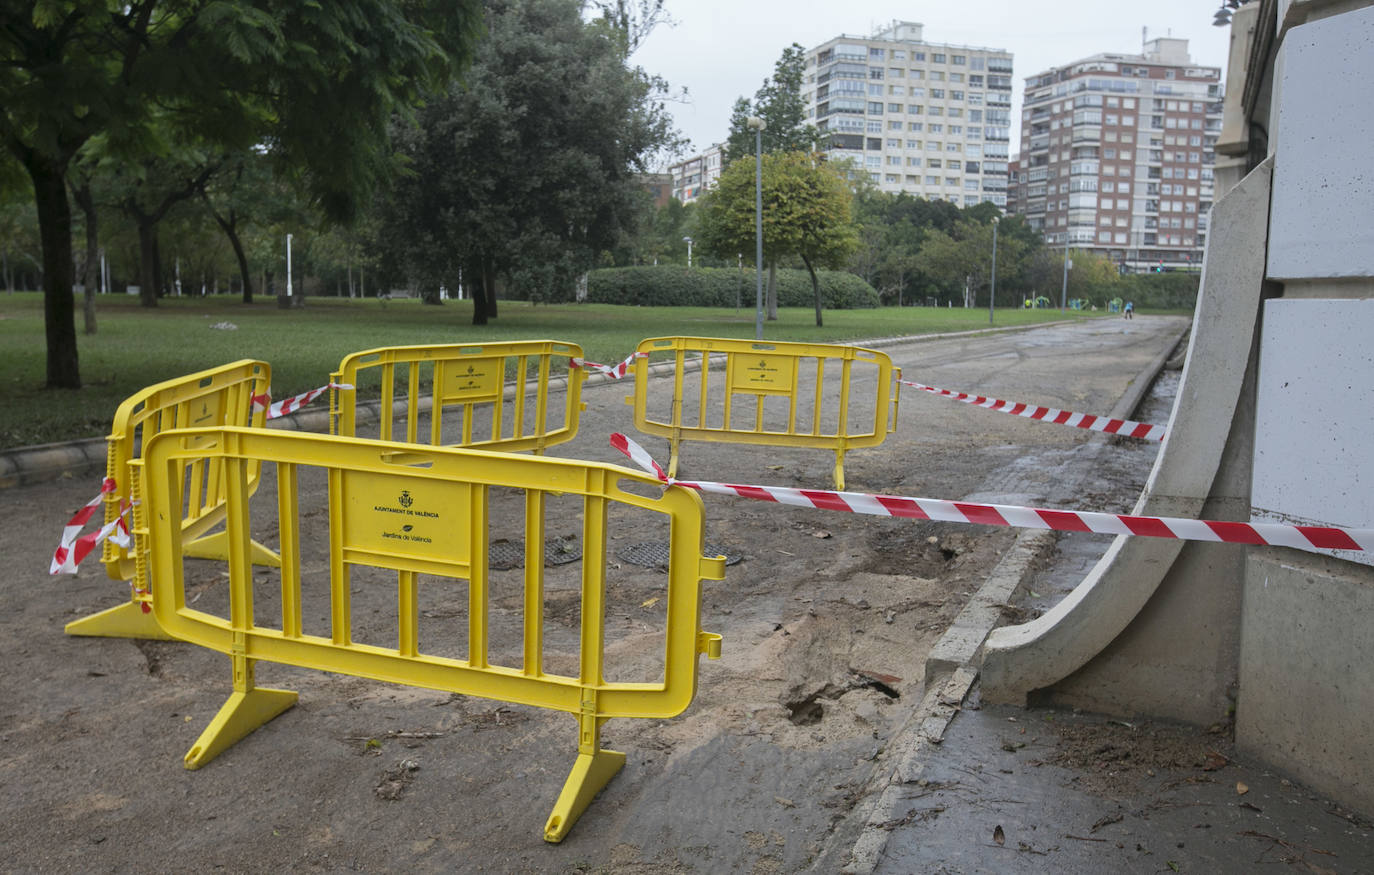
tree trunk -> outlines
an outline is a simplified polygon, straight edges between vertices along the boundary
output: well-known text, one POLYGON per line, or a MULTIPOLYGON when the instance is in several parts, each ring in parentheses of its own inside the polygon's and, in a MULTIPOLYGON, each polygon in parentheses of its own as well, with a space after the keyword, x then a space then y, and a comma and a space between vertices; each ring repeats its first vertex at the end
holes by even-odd
POLYGON ((776 261, 770 261, 768 265, 768 279, 766 291, 766 319, 769 321, 776 321, 778 317, 777 312, 778 308, 777 297, 776 272, 776 261))
POLYGON ((487 266, 483 262, 473 274, 471 288, 473 304, 473 325, 488 325, 486 294, 487 266))
POLYGON ((73 187, 74 198, 84 213, 86 249, 83 274, 84 298, 83 318, 85 335, 93 335, 97 333, 95 305, 95 292, 99 277, 99 254, 97 216, 89 181, 78 187, 73 187))
POLYGON ((138 216, 137 224, 140 252, 139 274, 140 280, 140 304, 144 307, 154 307, 158 306, 155 270, 156 257, 155 232, 153 224, 138 216))
POLYGON ((55 164, 40 156, 30 155, 25 164, 34 187, 42 249, 45 328, 47 349, 46 385, 50 388, 80 388, 78 350, 74 322, 75 310, 72 291, 73 270, 71 234, 71 215, 65 180, 65 163, 55 164))
POLYGON ((254 294, 249 265, 242 242, 234 226, 221 223, 222 228, 229 239, 234 252, 239 268, 242 286, 242 304, 252 304, 254 294))
POLYGON ((497 279, 494 267, 487 278, 486 287, 486 296, 487 314, 488 318, 493 319, 498 318, 497 295, 497 279))
POLYGON ((150 223, 150 231, 153 255, 153 276, 155 287, 155 295, 158 297, 162 296, 166 287, 164 266, 161 260, 160 242, 156 219, 150 223))
POLYGON ((822 307, 822 298, 817 274, 806 254, 802 254, 802 260, 808 271, 810 276, 813 288, 816 325, 823 328, 822 307))

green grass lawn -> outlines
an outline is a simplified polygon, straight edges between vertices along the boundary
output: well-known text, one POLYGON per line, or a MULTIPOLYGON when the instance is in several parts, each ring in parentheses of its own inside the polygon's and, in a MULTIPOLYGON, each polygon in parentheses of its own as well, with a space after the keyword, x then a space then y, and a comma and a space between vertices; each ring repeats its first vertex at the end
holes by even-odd
MULTIPOLYGON (((588 304, 532 305, 522 302, 500 302, 500 318, 483 327, 471 326, 471 304, 455 301, 436 308, 413 300, 310 298, 304 308, 280 311, 269 297, 247 307, 235 296, 163 299, 155 310, 140 308, 136 297, 110 295, 97 298, 98 334, 85 336, 78 302, 77 324, 82 390, 46 390, 46 354, 42 299, 39 293, 0 293, 0 449, 107 434, 116 407, 126 397, 151 384, 243 358, 263 359, 273 367, 273 396, 279 399, 323 385, 345 354, 382 346, 549 339, 580 344, 589 360, 610 364, 625 358, 642 338, 675 335, 744 338, 754 337, 754 310, 626 307, 588 304), (215 330, 211 326, 229 321, 237 330, 215 330)), ((987 310, 911 307, 824 312, 825 327, 814 326, 814 312, 806 308, 783 309, 777 321, 765 323, 764 338, 778 341, 837 342, 984 328, 989 324, 987 310)), ((1060 311, 1005 309, 995 314, 998 327, 1104 315, 1060 311)))

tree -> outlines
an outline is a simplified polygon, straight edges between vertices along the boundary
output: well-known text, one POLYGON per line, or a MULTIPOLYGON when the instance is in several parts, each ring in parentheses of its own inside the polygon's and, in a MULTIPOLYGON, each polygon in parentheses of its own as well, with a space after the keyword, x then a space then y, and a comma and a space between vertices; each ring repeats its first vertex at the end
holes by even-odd
MULTIPOLYGON (((762 162, 763 228, 764 258, 772 270, 780 257, 799 256, 812 278, 817 326, 822 324, 822 305, 816 267, 841 265, 858 245, 857 231, 852 222, 850 210, 852 195, 843 177, 834 169, 809 153, 794 152, 765 155, 762 162)), ((755 251, 755 163, 740 160, 725 167, 716 187, 705 196, 700 209, 699 225, 702 248, 721 257, 755 251)), ((770 288, 770 318, 776 318, 775 298, 770 288)))
POLYGON ((549 299, 570 295, 576 280, 640 221, 649 206, 639 180, 650 155, 677 139, 662 102, 667 83, 627 64, 630 38, 620 27, 603 19, 586 21, 577 0, 499 0, 487 3, 487 34, 465 79, 427 101, 416 127, 398 127, 393 134, 412 171, 392 191, 383 206, 384 242, 410 278, 456 288, 459 274, 473 293, 475 325, 496 316, 495 285, 504 279, 526 298, 549 299))
POLYGON ((384 123, 391 113, 414 102, 424 84, 446 76, 465 58, 479 22, 478 0, 332 0, 328 3, 262 6, 249 0, 205 2, 62 0, 41 3, 7 0, 0 7, 0 143, 25 169, 33 185, 43 251, 48 386, 80 387, 72 295, 71 211, 66 189, 69 164, 96 134, 107 134, 113 155, 162 155, 180 131, 229 147, 265 147, 282 168, 293 168, 329 216, 351 218, 359 200, 389 169, 384 123))
MULTIPOLYGON (((967 281, 974 290, 989 286, 993 251, 992 243, 993 229, 991 222, 982 223, 969 219, 961 219, 949 234, 936 229, 929 231, 918 253, 915 265, 950 293, 962 288, 967 281)), ((1004 291, 1016 287, 1016 275, 1022 268, 1022 261, 1028 247, 1017 233, 1002 234, 999 226, 997 253, 997 275, 1001 281, 999 285, 1004 291)), ((1002 224, 1012 224, 1003 218, 1002 224)))
POLYGON ((776 63, 773 76, 765 80, 756 93, 752 107, 744 97, 738 98, 733 106, 724 157, 727 163, 754 153, 756 142, 755 132, 747 126, 746 119, 751 116, 762 118, 767 125, 761 135, 762 150, 765 154, 781 152, 813 152, 819 140, 819 131, 807 121, 802 91, 805 67, 805 51, 800 44, 794 43, 785 49, 776 63))

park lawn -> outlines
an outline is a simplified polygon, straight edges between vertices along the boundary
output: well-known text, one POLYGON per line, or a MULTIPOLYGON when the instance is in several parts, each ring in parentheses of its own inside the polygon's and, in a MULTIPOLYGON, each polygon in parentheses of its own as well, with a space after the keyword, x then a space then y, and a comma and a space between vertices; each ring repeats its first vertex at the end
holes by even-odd
MULTIPOLYGON (((324 385, 345 354, 383 346, 550 339, 580 344, 588 360, 610 364, 621 360, 644 338, 679 335, 752 339, 755 329, 754 310, 631 307, 595 304, 532 305, 525 302, 501 301, 498 318, 486 326, 472 326, 470 302, 451 301, 435 308, 413 300, 310 298, 301 309, 279 310, 274 299, 261 297, 250 306, 231 296, 164 298, 157 308, 140 308, 136 297, 110 295, 97 297, 97 334, 85 335, 78 300, 77 327, 82 389, 46 390, 46 353, 42 297, 38 292, 0 295, 0 449, 105 435, 119 402, 140 389, 171 378, 245 358, 260 359, 272 365, 274 398, 280 399, 324 385)), ((989 317, 986 309, 891 307, 872 310, 824 311, 824 327, 817 327, 810 308, 784 308, 777 321, 764 323, 764 339, 781 341, 840 342, 987 328, 989 317)), ((995 324, 1002 327, 1102 315, 1052 310, 1005 309, 996 312, 995 324)))

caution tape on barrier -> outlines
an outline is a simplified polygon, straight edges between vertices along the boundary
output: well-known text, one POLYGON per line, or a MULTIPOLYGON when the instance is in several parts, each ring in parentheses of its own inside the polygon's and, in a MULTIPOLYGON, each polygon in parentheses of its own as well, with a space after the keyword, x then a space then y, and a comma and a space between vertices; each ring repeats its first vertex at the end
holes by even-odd
POLYGON ((720 494, 801 507, 893 517, 1061 531, 1095 533, 1212 542, 1292 547, 1302 549, 1330 549, 1374 552, 1374 529, 1352 529, 1336 527, 1217 521, 1047 509, 858 493, 671 479, 643 448, 621 433, 611 435, 611 444, 634 462, 666 484, 676 484, 711 494, 720 494))
POLYGON ((636 351, 616 365, 608 365, 600 364, 576 357, 570 359, 570 366, 576 368, 583 368, 596 371, 616 379, 621 379, 626 376, 634 362, 638 358, 644 358, 648 356, 647 352, 636 351))
POLYGON ((348 384, 331 383, 278 402, 272 402, 270 394, 259 394, 252 397, 253 411, 257 411, 265 408, 267 412, 266 419, 274 419, 294 412, 313 402, 318 397, 331 389, 346 390, 353 390, 353 386, 348 384))
POLYGON ((54 553, 50 568, 51 576, 61 573, 75 574, 81 561, 98 546, 108 539, 126 548, 130 544, 127 517, 131 505, 124 501, 120 515, 97 531, 83 536, 81 532, 103 502, 106 495, 117 491, 117 482, 112 478, 105 478, 99 493, 74 514, 64 528, 59 544, 54 553))
POLYGON ((1098 416, 997 399, 934 387, 911 381, 901 380, 900 384, 955 400, 960 401, 987 409, 1027 418, 1112 434, 1162 442, 1167 432, 1164 426, 1098 416))

